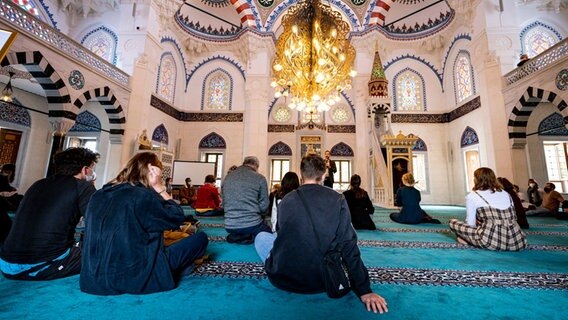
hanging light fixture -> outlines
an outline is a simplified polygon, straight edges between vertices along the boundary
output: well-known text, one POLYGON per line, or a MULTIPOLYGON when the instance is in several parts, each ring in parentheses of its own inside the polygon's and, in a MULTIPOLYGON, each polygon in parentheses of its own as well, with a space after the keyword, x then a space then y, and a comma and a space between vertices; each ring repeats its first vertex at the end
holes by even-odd
POLYGON ((12 102, 13 100, 13 89, 11 83, 12 77, 15 73, 11 71, 9 71, 9 80, 2 92, 2 96, 1 94, 0 99, 1 100, 5 102, 12 102))
POLYGON ((351 89, 351 78, 357 74, 352 68, 355 57, 355 50, 346 38, 349 31, 349 25, 342 19, 341 14, 318 0, 301 0, 289 10, 282 20, 284 30, 276 44, 276 56, 273 63, 274 78, 271 85, 275 90, 275 98, 285 96, 289 98, 288 108, 311 113, 329 110, 331 106, 340 101, 340 92, 351 89))

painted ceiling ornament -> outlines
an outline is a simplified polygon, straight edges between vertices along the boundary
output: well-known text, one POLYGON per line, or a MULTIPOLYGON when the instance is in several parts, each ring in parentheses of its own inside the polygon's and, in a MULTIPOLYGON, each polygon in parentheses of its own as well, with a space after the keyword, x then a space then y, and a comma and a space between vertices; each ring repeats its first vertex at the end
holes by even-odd
POLYGON ((556 77, 556 81, 555 81, 557 89, 564 91, 568 90, 568 69, 564 69, 560 71, 556 77))
POLYGON ((424 2, 424 0, 399 0, 396 2, 406 5, 412 5, 417 4, 421 2, 424 2))
POLYGON ((351 0, 352 4, 358 6, 360 6, 366 3, 366 0, 351 0))
POLYGON ((65 11, 72 16, 81 16, 85 18, 89 16, 100 14, 113 10, 117 9, 119 7, 120 1, 116 0, 58 0, 61 9, 65 11))
POLYGON ((258 0, 259 4, 263 7, 267 7, 266 8, 270 7, 274 4, 274 0, 258 0))
POLYGON ((524 5, 536 3, 539 6, 536 8, 542 11, 547 11, 552 10, 557 13, 558 13, 562 10, 568 8, 568 0, 518 0, 516 1, 517 5, 524 5))
POLYGON ((72 72, 71 70, 68 80, 69 82, 71 87, 76 90, 79 90, 83 88, 85 84, 85 80, 83 74, 78 70, 73 70, 72 72))
MULTIPOLYGON (((209 6, 214 7, 225 7, 229 5, 229 0, 201 0, 201 2, 209 6)), ((261 2, 263 1, 258 1, 261 2)))

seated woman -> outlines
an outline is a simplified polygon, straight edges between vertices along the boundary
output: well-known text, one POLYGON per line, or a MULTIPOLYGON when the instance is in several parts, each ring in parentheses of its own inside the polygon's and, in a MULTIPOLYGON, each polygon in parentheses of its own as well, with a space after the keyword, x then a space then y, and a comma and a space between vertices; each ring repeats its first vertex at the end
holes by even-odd
POLYGON ((215 185, 215 180, 216 180, 214 175, 206 175, 204 183, 197 191, 197 196, 195 201, 192 206, 196 211, 196 215, 201 216, 219 216, 224 214, 224 210, 221 206, 221 200, 218 189, 215 185))
POLYGON ((526 216, 525 209, 519 196, 517 191, 516 191, 514 186, 508 179, 503 177, 499 177, 498 180, 502 185, 505 192, 509 193, 513 202, 517 219, 517 222, 522 229, 529 229, 529 224, 526 216))
POLYGON ((299 176, 294 172, 287 172, 283 177, 280 186, 279 190, 275 193, 273 202, 270 207, 271 211, 271 224, 272 232, 277 232, 279 228, 277 224, 278 218, 278 205, 285 195, 297 189, 300 185, 299 176))
POLYGON ((80 289, 87 293, 102 295, 133 294, 144 294, 174 289, 178 279, 193 269, 194 260, 202 259, 205 254, 208 242, 207 234, 198 232, 167 247, 163 245, 164 230, 179 229, 184 220, 183 210, 166 191, 162 177, 162 164, 154 152, 140 152, 133 157, 115 179, 93 194, 86 213, 86 228, 82 251, 82 267, 80 277, 80 289))
POLYGON ((351 177, 349 189, 343 193, 347 201, 351 217, 352 226, 356 229, 376 230, 376 227, 370 215, 374 213, 374 207, 366 191, 360 187, 361 183, 361 177, 356 174, 351 177))
POLYGON ((476 247, 494 250, 502 250, 517 251, 525 248, 527 244, 526 237, 518 224, 514 206, 511 198, 508 193, 504 191, 502 186, 498 181, 494 173, 490 168, 482 167, 474 171, 474 184, 473 191, 466 196, 466 221, 464 222, 453 219, 449 221, 449 227, 457 236, 457 242, 464 244, 469 244, 476 247))
POLYGON ((412 173, 407 173, 402 176, 402 186, 397 190, 396 199, 396 205, 400 207, 400 212, 395 212, 390 214, 390 218, 394 221, 399 223, 408 224, 430 223, 439 224, 442 222, 429 216, 420 206, 421 196, 419 191, 414 186, 416 183, 412 173))

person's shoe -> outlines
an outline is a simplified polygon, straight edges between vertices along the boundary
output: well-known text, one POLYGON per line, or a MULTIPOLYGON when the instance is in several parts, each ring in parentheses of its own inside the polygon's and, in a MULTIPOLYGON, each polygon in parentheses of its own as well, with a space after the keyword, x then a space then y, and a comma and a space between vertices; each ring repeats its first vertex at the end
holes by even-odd
POLYGON ((228 243, 245 244, 252 244, 254 241, 254 237, 250 234, 241 235, 243 234, 236 234, 230 233, 226 238, 226 239, 228 243))
POLYGON ((210 255, 206 254, 201 257, 195 260, 194 260, 193 264, 197 266, 199 266, 203 264, 204 262, 209 260, 209 256, 210 255))
POLYGON ((192 225, 197 226, 198 226, 200 222, 199 220, 195 219, 193 215, 189 215, 185 217, 184 221, 186 222, 190 222, 192 225))

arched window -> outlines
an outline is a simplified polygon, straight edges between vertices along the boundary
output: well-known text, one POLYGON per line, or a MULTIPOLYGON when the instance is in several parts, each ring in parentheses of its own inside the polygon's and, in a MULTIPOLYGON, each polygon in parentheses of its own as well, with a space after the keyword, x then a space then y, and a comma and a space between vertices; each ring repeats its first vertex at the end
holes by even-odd
POLYGON ((117 42, 118 38, 116 34, 108 28, 101 26, 89 32, 85 35, 81 41, 81 43, 83 46, 110 63, 116 64, 116 54, 117 42))
POLYGON ((174 101, 175 88, 176 84, 177 70, 175 61, 173 55, 168 52, 162 55, 158 72, 157 94, 163 97, 167 100, 173 103, 174 101))
POLYGON ((456 99, 458 103, 468 98, 474 94, 474 89, 473 70, 469 54, 465 51, 460 51, 457 56, 455 61, 454 68, 454 77, 455 79, 454 83, 456 92, 456 99))
POLYGON ((270 147, 268 154, 270 158, 270 182, 269 182, 271 189, 275 184, 279 184, 286 173, 290 171, 290 164, 291 160, 292 152, 291 148, 286 144, 280 141, 270 147))
POLYGON ((168 132, 166 128, 163 124, 158 125, 153 132, 152 137, 152 141, 156 142, 161 146, 167 146, 169 142, 168 132))
POLYGON ((428 177, 427 154, 427 145, 422 139, 418 138, 417 142, 412 148, 413 174, 417 182, 415 186, 422 192, 428 192, 428 177))
POLYGON ((37 6, 33 0, 24 0, 26 1, 18 0, 12 0, 12 2, 16 4, 34 16, 41 20, 41 16, 37 6))
POLYGON ((423 84, 424 82, 420 74, 410 69, 406 68, 395 76, 395 95, 394 108, 398 111, 424 111, 425 109, 424 101, 425 101, 423 84))
POLYGON ((231 97, 233 84, 230 75, 225 71, 221 69, 216 69, 206 76, 204 83, 204 93, 202 101, 202 109, 213 110, 231 110, 231 97))
POLYGON ((351 176, 352 172, 352 162, 354 155, 353 149, 348 145, 342 142, 341 142, 333 146, 330 150, 330 154, 336 165, 337 171, 334 175, 334 180, 333 189, 341 191, 346 190, 349 186, 351 176))
POLYGON ((471 190, 474 184, 474 171, 478 169, 481 163, 480 161, 479 148, 478 149, 479 140, 477 134, 475 130, 468 126, 462 134, 460 143, 462 150, 464 162, 464 168, 466 177, 467 177, 465 186, 467 191, 471 190))
POLYGON ((70 132, 100 132, 101 126, 100 120, 95 115, 88 111, 84 111, 77 115, 75 124, 71 127, 70 132))
POLYGON ((521 34, 521 44, 523 53, 527 53, 530 58, 536 56, 551 47, 562 39, 558 32, 551 27, 547 25, 540 22, 535 22, 524 28, 521 34))
POLYGON ((0 121, 4 121, 13 123, 28 127, 31 127, 31 118, 29 113, 26 109, 16 106, 15 104, 20 104, 14 97, 14 104, 11 104, 0 101, 0 121))
POLYGON ((226 144, 224 138, 216 133, 212 132, 201 139, 199 144, 201 161, 204 162, 215 163, 216 186, 221 188, 221 182, 224 173, 223 169, 224 163, 224 153, 226 148, 226 144))

